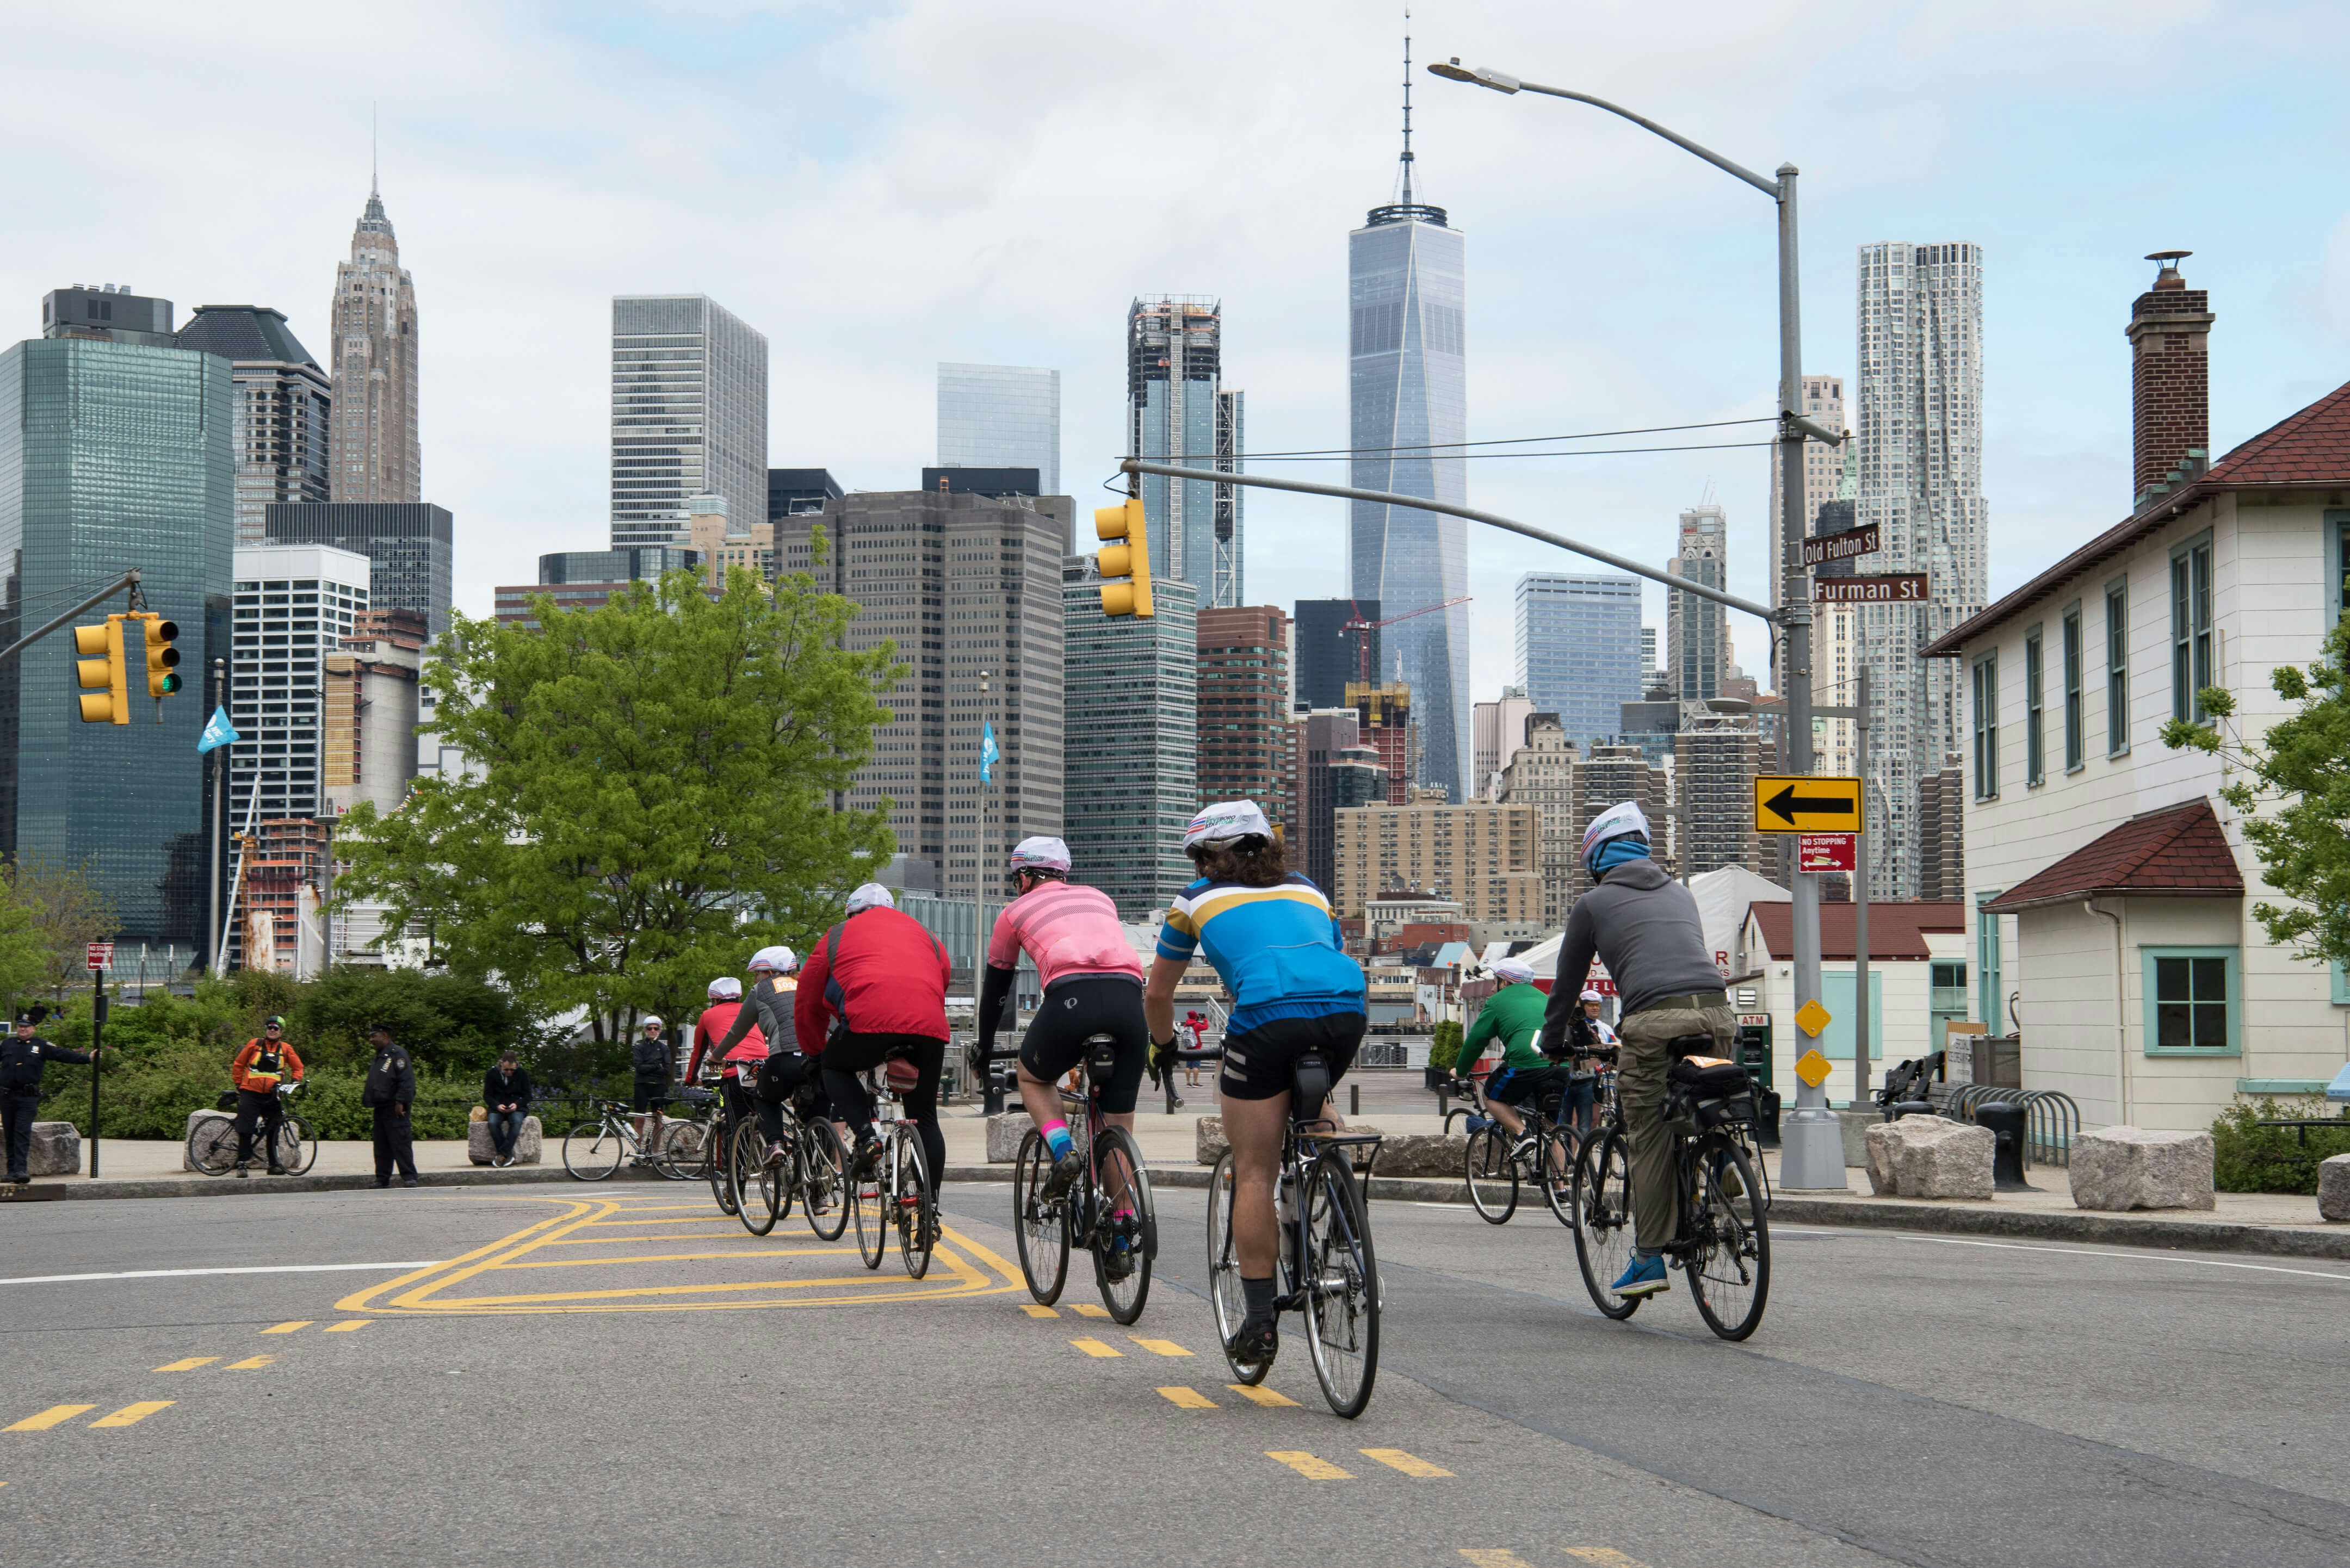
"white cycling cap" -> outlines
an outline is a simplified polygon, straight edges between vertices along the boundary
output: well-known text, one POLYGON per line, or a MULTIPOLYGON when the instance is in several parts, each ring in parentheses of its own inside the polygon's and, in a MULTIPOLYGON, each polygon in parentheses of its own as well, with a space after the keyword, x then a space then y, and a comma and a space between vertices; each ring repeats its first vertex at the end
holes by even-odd
POLYGON ((1187 854, 1201 844, 1225 841, 1252 836, 1273 837, 1273 828, 1260 807, 1253 801, 1243 800, 1214 804, 1204 808, 1187 825, 1182 846, 1187 854))
POLYGON ((1649 825, 1636 802, 1626 801, 1610 807, 1595 817, 1586 830, 1582 843, 1581 854, 1586 860, 1595 846, 1608 840, 1627 836, 1637 836, 1646 840, 1651 837, 1649 825))
POLYGON ((787 974, 795 971, 800 962, 798 955, 788 945, 778 945, 763 950, 763 955, 770 959, 775 972, 787 974))
POLYGON ((709 985, 707 994, 711 1000, 739 1000, 742 995, 742 987, 739 980, 731 976, 723 976, 712 981, 709 985))
POLYGON ((1496 961, 1492 967, 1493 977, 1506 983, 1523 983, 1532 981, 1535 977, 1535 972, 1532 966, 1516 957, 1505 957, 1496 961))
POLYGON ((1581 992, 1579 1001, 1588 1002, 1604 1002, 1605 999, 1602 993, 1596 989, 1587 989, 1581 992))
POLYGON ((763 948, 754 953, 748 961, 747 967, 750 971, 756 972, 774 970, 775 966, 773 955, 775 950, 772 948, 763 948))
POLYGON ((658 1015, 648 1014, 640 1022, 640 1028, 659 1028, 664 1026, 664 1021, 658 1015))
POLYGON ((1024 838, 1014 847, 1008 863, 1009 869, 1016 870, 1035 868, 1067 872, 1071 867, 1071 857, 1066 843, 1059 837, 1040 836, 1024 838))
POLYGON ((895 908, 894 898, 889 888, 879 883, 869 882, 857 888, 847 898, 845 913, 851 915, 874 908, 895 908))

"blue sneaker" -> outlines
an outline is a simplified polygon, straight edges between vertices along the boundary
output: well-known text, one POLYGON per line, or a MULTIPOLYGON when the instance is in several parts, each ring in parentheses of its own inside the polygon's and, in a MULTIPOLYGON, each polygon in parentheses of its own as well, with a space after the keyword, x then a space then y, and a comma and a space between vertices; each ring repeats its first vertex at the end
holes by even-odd
POLYGON ((1638 1298, 1669 1291, 1670 1284, 1665 1261, 1662 1255, 1644 1259, 1636 1257, 1625 1272, 1610 1287, 1613 1293, 1627 1298, 1638 1298))

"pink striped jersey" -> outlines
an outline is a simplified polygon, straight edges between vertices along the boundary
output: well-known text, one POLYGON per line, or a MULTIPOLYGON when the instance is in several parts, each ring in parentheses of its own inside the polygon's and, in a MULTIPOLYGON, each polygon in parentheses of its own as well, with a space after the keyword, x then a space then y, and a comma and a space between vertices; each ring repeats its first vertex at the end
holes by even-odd
POLYGON ((1041 987, 1049 987, 1059 980, 1076 976, 1120 975, 1141 981, 1141 961, 1125 937, 1112 899, 1099 888, 1045 880, 1007 904, 995 919, 987 950, 987 965, 1000 969, 1014 968, 1023 949, 1035 960, 1041 987))

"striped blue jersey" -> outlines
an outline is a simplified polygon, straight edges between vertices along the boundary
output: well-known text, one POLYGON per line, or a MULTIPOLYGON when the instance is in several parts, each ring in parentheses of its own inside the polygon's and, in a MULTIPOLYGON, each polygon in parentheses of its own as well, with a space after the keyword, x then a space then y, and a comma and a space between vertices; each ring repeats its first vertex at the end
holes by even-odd
POLYGON ((1366 1011, 1365 981, 1361 967, 1343 951, 1338 922, 1323 893, 1304 875, 1291 874, 1283 883, 1261 888, 1203 878, 1184 888, 1168 910, 1157 950, 1159 957, 1187 961, 1201 950, 1236 1001, 1230 1026, 1235 1033, 1279 1018, 1307 1018, 1366 1011))

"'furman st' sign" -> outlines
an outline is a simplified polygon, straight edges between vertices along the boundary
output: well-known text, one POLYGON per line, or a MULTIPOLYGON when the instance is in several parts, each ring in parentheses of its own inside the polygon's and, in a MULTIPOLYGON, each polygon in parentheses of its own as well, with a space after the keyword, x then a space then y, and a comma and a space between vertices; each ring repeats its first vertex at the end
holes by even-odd
POLYGON ((1820 579, 1814 585, 1814 602, 1824 604, 1922 604, 1929 602, 1928 576, 1923 573, 1820 579))

